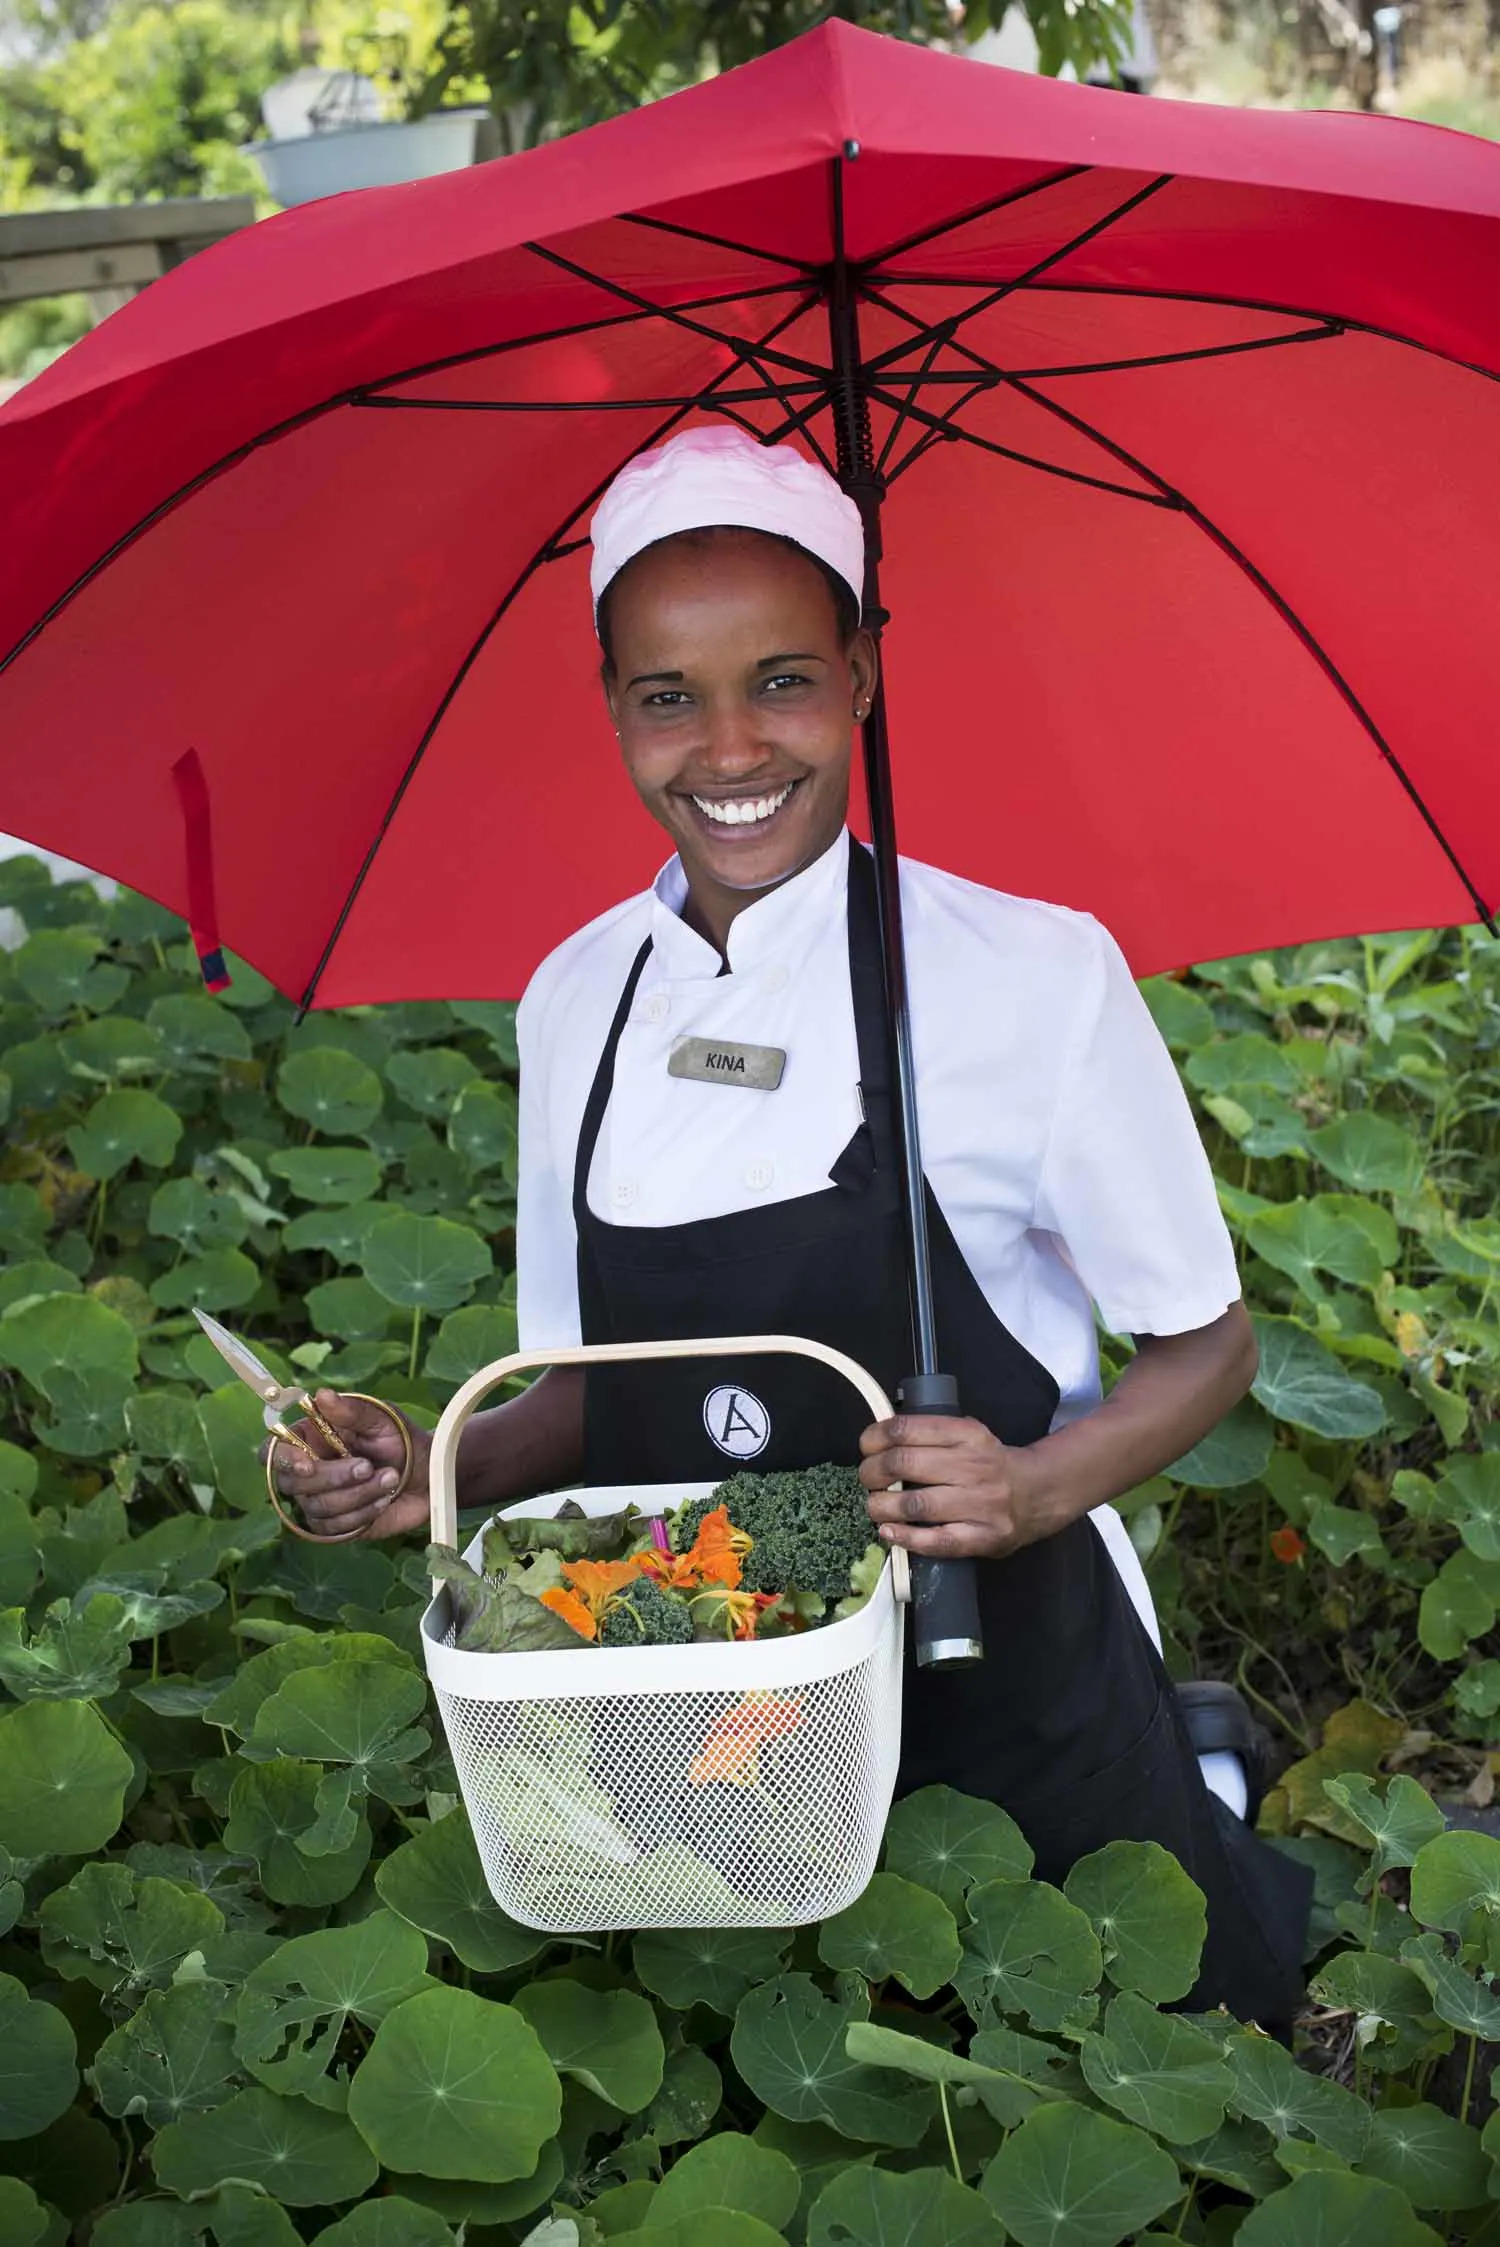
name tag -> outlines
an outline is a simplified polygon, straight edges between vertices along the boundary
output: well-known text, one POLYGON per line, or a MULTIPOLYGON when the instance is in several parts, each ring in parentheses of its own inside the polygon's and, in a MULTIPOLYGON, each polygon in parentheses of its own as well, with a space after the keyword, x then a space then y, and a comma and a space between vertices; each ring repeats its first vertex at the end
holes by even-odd
POLYGON ((684 1036, 675 1042, 668 1060, 668 1075, 692 1081, 768 1091, 779 1088, 786 1060, 784 1049, 684 1036))

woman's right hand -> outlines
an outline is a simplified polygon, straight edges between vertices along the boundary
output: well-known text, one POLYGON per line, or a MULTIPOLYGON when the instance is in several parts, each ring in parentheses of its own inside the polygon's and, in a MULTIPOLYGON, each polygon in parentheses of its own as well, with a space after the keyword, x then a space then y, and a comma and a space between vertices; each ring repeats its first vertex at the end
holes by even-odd
POLYGON ((312 1420, 303 1419, 293 1425, 315 1457, 284 1441, 275 1444, 273 1474, 283 1501, 291 1501, 310 1532, 319 1537, 357 1536, 378 1540, 426 1526, 430 1516, 428 1468, 432 1434, 406 1421, 412 1448, 412 1471, 404 1489, 395 1497, 405 1453, 402 1437, 387 1411, 326 1388, 316 1393, 313 1402, 347 1447, 347 1458, 334 1454, 312 1420))

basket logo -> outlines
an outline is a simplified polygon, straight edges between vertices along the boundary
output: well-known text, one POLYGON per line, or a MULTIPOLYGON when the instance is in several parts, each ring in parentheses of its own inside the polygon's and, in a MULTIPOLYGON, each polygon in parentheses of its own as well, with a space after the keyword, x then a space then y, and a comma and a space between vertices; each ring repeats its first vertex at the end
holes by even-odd
POLYGON ((762 1453, 769 1441, 771 1424, 768 1409, 754 1393, 738 1385, 725 1385, 714 1388, 704 1400, 703 1417, 705 1428, 714 1445, 731 1458, 748 1459, 762 1453))

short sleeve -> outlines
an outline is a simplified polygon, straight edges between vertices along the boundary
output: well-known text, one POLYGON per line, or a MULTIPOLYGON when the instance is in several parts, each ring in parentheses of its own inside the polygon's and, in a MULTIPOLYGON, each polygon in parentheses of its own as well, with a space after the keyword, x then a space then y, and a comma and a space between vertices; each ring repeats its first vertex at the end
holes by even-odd
POLYGON ((1091 924, 1095 941, 1070 1045, 1064 1060, 1039 1183, 1035 1224, 1058 1240, 1110 1331, 1120 1334, 1177 1334, 1215 1321, 1241 1295, 1233 1250, 1218 1204, 1212 1173, 1177 1072, 1119 949, 1102 927, 1091 924))
POLYGON ((519 1344, 526 1351, 575 1346, 582 1339, 577 1282, 577 1248, 571 1189, 572 1148, 559 1148, 550 1121, 548 1015, 535 981, 517 1011, 517 1039, 520 1069, 517 1213, 517 1305, 519 1344))

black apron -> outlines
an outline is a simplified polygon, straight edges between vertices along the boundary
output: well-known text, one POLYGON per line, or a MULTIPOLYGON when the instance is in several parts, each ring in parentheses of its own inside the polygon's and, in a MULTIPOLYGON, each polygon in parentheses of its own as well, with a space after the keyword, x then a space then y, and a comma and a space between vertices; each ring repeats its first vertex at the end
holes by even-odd
MULTIPOLYGON (((986 1661, 970 1669, 917 1670, 908 1631, 899 1794, 937 1782, 1004 1805, 1036 1850, 1036 1876, 1059 1881, 1079 1857, 1115 1838, 1153 1839, 1170 1848, 1207 1893, 1210 1933, 1193 2005, 1226 2004, 1241 2017, 1284 2023, 1301 1994, 1300 1954, 1309 1898, 1306 1872, 1260 1842, 1207 1791, 1162 1665, 1097 1530, 1084 1518, 1004 1559, 977 1564, 986 1661)), ((618 1003, 581 1122, 574 1181, 581 1329, 585 1344, 780 1331, 812 1338, 852 1356, 892 1395, 913 1362, 881 979, 877 900, 871 856, 851 840, 848 915, 850 973, 864 1119, 833 1167, 826 1189, 719 1217, 659 1227, 614 1227, 588 1208, 587 1182, 614 1075, 616 1051, 653 946, 641 947, 618 1003)), ((718 1480, 742 1467, 761 1472, 856 1459, 868 1408, 841 1376, 804 1358, 760 1356, 590 1368, 585 1389, 585 1476, 592 1483, 718 1480)), ((939 1365, 957 1378, 963 1409, 1012 1446, 1047 1434, 1060 1396, 1056 1381, 995 1316, 927 1185, 939 1365)), ((725 1089, 724 1098, 776 1098, 774 1093, 725 1089)))

